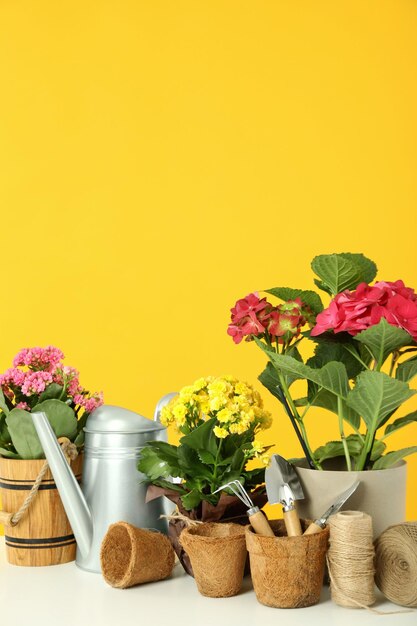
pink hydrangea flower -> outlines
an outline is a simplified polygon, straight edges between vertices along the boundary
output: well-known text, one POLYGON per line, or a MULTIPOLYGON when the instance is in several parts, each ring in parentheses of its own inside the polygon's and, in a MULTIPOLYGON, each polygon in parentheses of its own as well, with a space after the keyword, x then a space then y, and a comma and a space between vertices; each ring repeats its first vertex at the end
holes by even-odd
POLYGON ((405 330, 417 341, 417 294, 411 289, 405 286, 402 280, 393 282, 380 281, 371 286, 365 283, 361 283, 354 292, 347 290, 336 295, 327 308, 317 316, 315 327, 311 331, 311 336, 316 336, 330 330, 336 333, 347 332, 353 336, 371 326, 379 323, 382 317, 389 323, 405 330))
POLYGON ((236 344, 240 343, 245 336, 256 335, 256 336, 264 333, 268 322, 270 313, 273 307, 265 298, 259 299, 258 293, 253 293, 237 301, 235 305, 231 310, 231 319, 232 323, 228 326, 227 332, 233 339, 236 344))

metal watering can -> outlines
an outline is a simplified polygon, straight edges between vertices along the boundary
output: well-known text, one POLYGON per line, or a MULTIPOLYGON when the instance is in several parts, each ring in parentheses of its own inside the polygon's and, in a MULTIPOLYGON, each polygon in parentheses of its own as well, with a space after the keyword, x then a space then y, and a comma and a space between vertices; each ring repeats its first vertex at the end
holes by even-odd
POLYGON ((33 421, 77 542, 76 564, 81 568, 93 572, 101 572, 100 561, 100 549, 102 540, 110 524, 120 521, 126 521, 138 527, 154 529, 167 533, 167 522, 158 518, 164 513, 163 497, 146 504, 145 500, 147 487, 144 476, 137 469, 140 452, 146 442, 152 440, 166 440, 166 428, 157 421, 162 408, 175 394, 165 395, 158 403, 153 421, 131 411, 115 406, 103 405, 92 412, 86 421, 83 471, 81 489, 67 462, 45 413, 32 413, 33 421))

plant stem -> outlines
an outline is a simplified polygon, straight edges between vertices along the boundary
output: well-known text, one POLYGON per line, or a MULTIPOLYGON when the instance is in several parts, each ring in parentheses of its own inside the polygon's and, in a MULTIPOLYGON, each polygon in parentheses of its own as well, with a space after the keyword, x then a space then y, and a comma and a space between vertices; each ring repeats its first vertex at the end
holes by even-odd
POLYGON ((394 369, 395 366, 400 356, 400 355, 399 351, 394 351, 392 354, 391 364, 390 365, 389 376, 392 376, 394 369))
POLYGON ((298 413, 297 409, 291 396, 287 385, 284 376, 277 370, 278 377, 283 391, 284 405, 303 450, 309 465, 312 469, 322 469, 319 463, 314 460, 314 456, 308 441, 307 434, 303 422, 298 413), (302 434, 299 432, 301 428, 302 434))
POLYGON ((372 453, 372 449, 375 436, 375 433, 370 433, 372 432, 368 431, 366 433, 364 445, 360 456, 358 460, 356 470, 360 471, 365 469, 368 462, 368 456, 372 453))
POLYGON ((223 439, 220 439, 219 444, 216 455, 215 459, 213 475, 213 480, 215 481, 217 478, 217 465, 219 458, 220 452, 222 447, 223 439))
POLYGON ((344 430, 343 404, 341 399, 338 395, 337 401, 338 409, 339 429, 342 442, 346 459, 347 469, 349 472, 352 469, 350 455, 345 435, 344 430))

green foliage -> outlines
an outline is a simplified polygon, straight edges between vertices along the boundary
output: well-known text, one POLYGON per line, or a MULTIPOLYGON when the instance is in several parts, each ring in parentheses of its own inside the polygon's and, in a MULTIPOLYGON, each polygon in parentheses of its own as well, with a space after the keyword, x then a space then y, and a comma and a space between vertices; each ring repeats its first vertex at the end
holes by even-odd
POLYGON ((383 436, 387 436, 409 424, 417 422, 417 411, 413 411, 405 416, 398 418, 392 423, 387 425, 384 432, 386 434, 383 436))
POLYGON ((178 446, 158 441, 148 442, 142 450, 138 468, 152 483, 169 489, 173 488, 181 494, 181 501, 186 510, 196 509, 203 500, 215 505, 220 497, 220 493, 212 494, 215 490, 231 480, 239 479, 250 490, 263 481, 264 468, 247 471, 245 467, 248 459, 251 455, 253 434, 250 430, 241 435, 230 435, 224 439, 217 439, 212 431, 217 422, 215 418, 211 418, 181 438, 178 446), (181 486, 170 482, 170 477, 182 478, 181 486))
POLYGON ((372 326, 356 335, 355 340, 365 345, 380 368, 385 361, 389 354, 408 344, 412 341, 410 335, 405 331, 388 323, 383 317, 378 324, 372 326))
MULTIPOLYGON (((2 444, 0 454, 11 458, 15 458, 30 459, 44 458, 43 450, 34 426, 31 413, 21 409, 14 408, 6 416, 0 415, 0 437, 2 444)), ((73 409, 63 402, 55 399, 50 399, 38 404, 34 407, 34 411, 45 412, 57 437, 66 437, 73 441, 77 434, 77 421, 73 409)))
POLYGON ((316 281, 317 286, 334 296, 342 291, 347 289, 354 290, 362 282, 368 282, 374 278, 376 274, 376 266, 372 261, 361 254, 342 253, 340 254, 320 255, 315 257, 311 264, 312 269, 319 277, 320 281, 316 281))
POLYGON ((417 392, 410 389, 407 384, 392 378, 383 372, 371 371, 365 371, 358 376, 355 388, 351 391, 347 400, 348 405, 359 413, 362 417, 366 424, 368 431, 372 436, 387 420, 396 410, 399 406, 417 392))
MULTIPOLYGON (((322 461, 344 455, 348 466, 358 470, 388 466, 402 452, 385 454, 386 445, 382 440, 399 429, 417 422, 417 411, 396 419, 396 412, 403 403, 416 393, 408 384, 417 374, 417 355, 402 361, 404 354, 417 351, 417 343, 407 331, 382 320, 353 336, 346 332, 328 331, 312 338, 309 330, 277 340, 267 330, 261 335, 251 337, 267 356, 269 362, 259 377, 260 382, 281 402, 302 435, 305 445, 314 463, 320 468, 322 461), (313 453, 309 447, 305 419, 310 407, 319 407, 337 415, 341 439, 321 446, 313 453), (314 355, 304 362, 298 349, 300 341, 310 338, 315 344, 314 355), (300 397, 293 397, 291 384, 299 380, 306 381, 307 387, 300 397), (355 432, 346 437, 344 429, 347 422, 355 432), (384 435, 378 439, 378 431, 386 424, 384 435), (381 371, 383 365, 389 374, 381 371)), ((360 283, 372 283, 377 273, 376 264, 362 254, 350 253, 317 255, 310 264, 318 278, 315 283, 332 297, 346 290, 355 290, 360 283)), ((316 315, 322 311, 322 301, 314 291, 278 287, 267 292, 285 301, 299 297, 307 303, 316 315)))
MULTIPOLYGON (((327 460, 345 456, 345 450, 342 441, 331 441, 322 446, 321 446, 315 450, 314 455, 317 460, 321 463, 327 460)), ((364 439, 356 434, 350 434, 345 440, 351 459, 356 463, 363 451, 364 445, 364 439)), ((386 449, 385 443, 381 441, 375 440, 374 442, 371 460, 374 461, 380 458, 386 449)))
POLYGON ((47 386, 45 390, 40 394, 39 398, 39 402, 42 402, 46 400, 53 399, 58 399, 65 400, 63 386, 56 383, 52 383, 47 386))
POLYGON ((398 364, 396 371, 396 378, 404 382, 407 382, 413 379, 417 374, 417 355, 411 358, 398 364))
POLYGON ((14 447, 22 459, 38 459, 44 457, 44 453, 33 423, 31 414, 24 410, 14 408, 9 414, 6 419, 7 424, 14 447))
POLYGON ((385 469, 394 465, 407 456, 413 454, 417 452, 417 446, 412 446, 396 451, 388 452, 387 454, 381 457, 374 463, 373 468, 374 470, 385 469))
POLYGON ((46 415, 57 437, 66 437, 73 441, 77 433, 77 421, 73 409, 63 402, 56 399, 50 399, 37 404, 32 410, 32 412, 44 412, 46 415))
POLYGON ((268 289, 264 291, 284 301, 293 300, 300 298, 302 302, 308 306, 314 314, 320 313, 323 309, 323 305, 320 296, 315 292, 311 290, 304 290, 285 287, 280 287, 276 288, 268 289))
POLYGON ((7 414, 8 416, 9 411, 2 389, 0 387, 0 408, 6 416, 7 414))

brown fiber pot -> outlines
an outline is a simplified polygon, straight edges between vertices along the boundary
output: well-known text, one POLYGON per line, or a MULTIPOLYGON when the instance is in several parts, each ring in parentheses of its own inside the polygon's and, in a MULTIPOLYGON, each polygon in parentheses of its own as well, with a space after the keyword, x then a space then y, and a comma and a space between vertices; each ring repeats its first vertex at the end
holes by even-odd
POLYGON ((238 594, 241 588, 247 553, 245 539, 245 527, 232 523, 201 523, 184 529, 180 537, 180 542, 185 549, 191 561, 195 580, 199 591, 202 595, 212 597, 229 597, 238 594))
MULTIPOLYGON (((5 525, 4 530, 5 535, 6 551, 8 562, 15 565, 30 566, 42 566, 66 563, 75 559, 76 547, 75 538, 66 515, 55 483, 49 469, 46 474, 34 499, 25 515, 16 526, 5 525)), ((0 457, 0 489, 3 511, 9 513, 17 512, 27 496, 46 460, 17 460, 0 457)), ((77 480, 81 480, 82 460, 82 454, 70 463, 77 480)))
POLYGON ((109 528, 102 542, 100 557, 103 577, 108 584, 117 588, 127 588, 138 584, 162 580, 171 575, 175 561, 175 555, 174 550, 169 539, 162 533, 136 527, 126 522, 122 521, 112 524, 109 528))
MULTIPOLYGON (((259 602, 270 607, 281 608, 296 608, 307 607, 318 603, 323 582, 325 563, 325 558, 328 545, 329 531, 327 527, 319 533, 298 537, 286 537, 285 525, 283 520, 270 521, 271 526, 275 533, 276 537, 268 537, 255 534, 250 526, 246 527, 246 542, 250 558, 251 575, 256 595, 259 602)), ((302 530, 306 529, 310 522, 306 520, 301 520, 302 530)))

